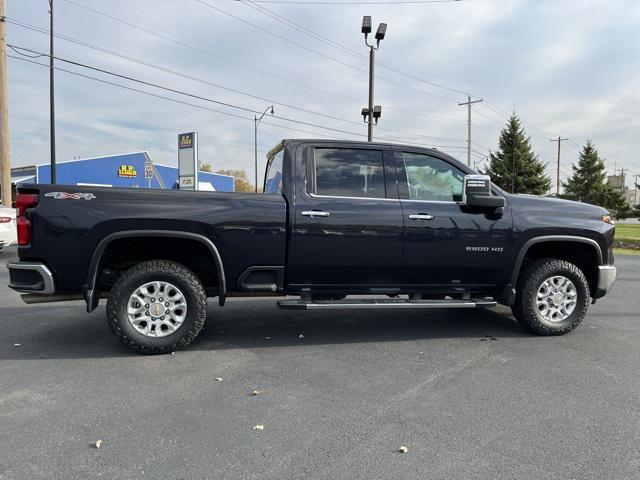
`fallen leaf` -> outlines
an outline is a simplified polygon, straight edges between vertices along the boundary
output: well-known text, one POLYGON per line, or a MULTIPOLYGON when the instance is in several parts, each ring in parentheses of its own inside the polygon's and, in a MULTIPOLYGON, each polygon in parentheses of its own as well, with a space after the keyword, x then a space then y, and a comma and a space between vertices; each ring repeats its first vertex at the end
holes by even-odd
POLYGON ((260 390, 253 390, 251 393, 251 395, 256 396, 263 392, 260 390))
POLYGON ((304 337, 303 333, 302 335, 301 333, 299 336, 299 339, 303 339, 304 337))
POLYGON ((404 446, 400 446, 398 450, 400 453, 404 454, 408 452, 408 447, 404 446))
POLYGON ((253 430, 258 431, 263 431, 265 427, 261 424, 260 424, 253 426, 253 430))
POLYGON ((94 445, 96 449, 99 449, 100 448, 102 444, 102 440, 97 440, 94 445))
POLYGON ((223 378, 219 377, 216 377, 215 380, 216 381, 221 382, 219 381, 223 381, 223 378))
POLYGON ((175 355, 175 351, 173 351, 172 350, 171 355, 175 355))
POLYGON ((263 337, 264 340, 269 340, 273 337, 267 336, 263 337))
POLYGON ((14 343, 14 345, 12 346, 16 347, 20 347, 23 345, 20 343, 14 343))

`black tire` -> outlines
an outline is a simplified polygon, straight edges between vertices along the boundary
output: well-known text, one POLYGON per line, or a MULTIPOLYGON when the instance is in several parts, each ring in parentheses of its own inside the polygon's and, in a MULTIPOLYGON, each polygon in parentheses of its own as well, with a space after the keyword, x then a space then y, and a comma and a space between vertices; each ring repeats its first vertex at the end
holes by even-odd
POLYGON ((565 334, 571 331, 579 325, 587 312, 590 299, 590 292, 588 283, 584 274, 576 265, 564 260, 549 258, 542 258, 529 263, 520 274, 516 291, 516 296, 512 311, 517 321, 521 324, 537 334, 548 336, 565 334), (546 280, 554 276, 564 276, 574 284, 577 295, 576 305, 572 313, 565 319, 561 321, 549 321, 539 314, 536 304, 538 290, 546 280))
POLYGON ((113 333, 120 342, 129 348, 143 354, 158 354, 169 353, 185 347, 195 339, 204 326, 207 314, 207 302, 205 290, 199 278, 191 271, 179 263, 166 260, 152 260, 140 263, 123 273, 112 287, 107 303, 107 321, 113 333), (186 316, 183 322, 174 332, 162 337, 149 337, 137 331, 129 322, 127 316, 127 309, 129 300, 134 291, 142 285, 154 281, 162 281, 170 283, 179 289, 183 294, 186 305, 186 316))

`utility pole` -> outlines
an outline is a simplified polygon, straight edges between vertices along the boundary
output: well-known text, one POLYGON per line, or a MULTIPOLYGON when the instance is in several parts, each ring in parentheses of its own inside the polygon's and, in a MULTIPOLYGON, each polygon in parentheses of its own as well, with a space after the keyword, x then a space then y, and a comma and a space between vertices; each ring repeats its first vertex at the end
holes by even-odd
POLYGON ((254 115, 254 163, 255 185, 255 193, 258 193, 258 152, 257 154, 258 146, 258 142, 257 137, 258 127, 260 123, 263 118, 268 112, 272 115, 274 114, 274 109, 273 105, 269 106, 260 116, 254 115))
POLYGON ((637 205, 638 203, 638 190, 640 187, 639 183, 638 182, 638 175, 636 172, 635 177, 635 184, 634 193, 634 204, 637 205))
POLYGON ((8 99, 7 88, 6 40, 5 0, 0 0, 0 180, 2 193, 1 198, 3 206, 8 207, 12 207, 12 196, 10 174, 9 147, 8 99))
POLYGON ((376 44, 368 42, 368 35, 372 32, 371 16, 364 16, 361 31, 365 37, 365 45, 370 48, 369 63, 369 80, 368 107, 363 108, 361 113, 365 122, 367 123, 367 134, 368 142, 373 142, 373 129, 374 123, 377 124, 381 115, 381 106, 378 105, 374 106, 374 82, 375 60, 375 51, 379 49, 380 45, 380 41, 384 39, 386 33, 387 23, 380 23, 375 35, 376 44))
POLYGON ((560 164, 561 146, 561 142, 569 140, 568 138, 563 138, 560 136, 557 137, 559 138, 550 140, 552 142, 558 142, 557 153, 557 186, 556 195, 559 196, 560 192, 560 164))
POLYGON ((628 170, 623 167, 620 169, 621 179, 621 192, 623 195, 624 197, 625 189, 625 170, 628 170))
POLYGON ((50 147, 51 151, 50 156, 50 178, 51 184, 56 184, 56 158, 55 135, 55 118, 54 95, 54 0, 49 0, 50 8, 50 147))
POLYGON ((472 123, 471 116, 471 106, 475 103, 479 103, 483 101, 483 99, 471 100, 471 96, 469 94, 467 102, 463 102, 458 104, 460 106, 466 105, 468 110, 468 135, 467 141, 468 145, 467 154, 467 163, 470 168, 471 166, 471 121, 472 123))

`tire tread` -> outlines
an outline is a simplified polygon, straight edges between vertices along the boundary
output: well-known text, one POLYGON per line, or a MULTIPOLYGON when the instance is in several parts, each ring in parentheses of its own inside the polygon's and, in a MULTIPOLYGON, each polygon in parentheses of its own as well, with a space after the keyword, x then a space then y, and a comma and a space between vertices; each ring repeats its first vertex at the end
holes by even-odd
POLYGON ((118 279, 111 289, 107 303, 107 322, 117 340, 128 348, 142 354, 162 354, 185 348, 195 339, 204 326, 207 310, 207 299, 205 289, 197 276, 190 270, 177 262, 166 260, 150 260, 138 264, 125 271, 118 279), (179 276, 193 292, 198 304, 198 313, 191 328, 172 344, 164 346, 151 346, 143 345, 131 337, 120 327, 118 319, 118 306, 123 302, 127 302, 130 292, 124 291, 124 287, 129 281, 134 280, 136 276, 150 272, 151 271, 179 276))
POLYGON ((540 258, 526 265, 519 277, 516 292, 516 296, 512 311, 517 321, 535 333, 546 336, 563 335, 575 329, 582 321, 587 312, 590 299, 588 282, 583 272, 574 264, 565 260, 553 258, 540 258), (532 298, 544 277, 562 271, 567 272, 575 276, 581 288, 586 294, 579 298, 579 303, 575 306, 579 313, 571 318, 571 322, 561 326, 559 325, 554 328, 540 321, 537 316, 534 302, 526 300, 532 298))

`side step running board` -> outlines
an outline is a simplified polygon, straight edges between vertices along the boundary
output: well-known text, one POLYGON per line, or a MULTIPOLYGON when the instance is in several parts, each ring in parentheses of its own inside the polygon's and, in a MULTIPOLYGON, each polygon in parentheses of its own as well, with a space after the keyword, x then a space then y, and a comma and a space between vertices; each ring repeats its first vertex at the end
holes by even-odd
POLYGON ((340 301, 322 300, 315 301, 295 300, 282 300, 278 302, 279 308, 286 309, 307 310, 330 309, 393 309, 400 308, 404 309, 467 308, 476 308, 481 307, 488 308, 497 306, 497 302, 491 300, 481 299, 451 300, 419 300, 397 299, 349 299, 340 301))

